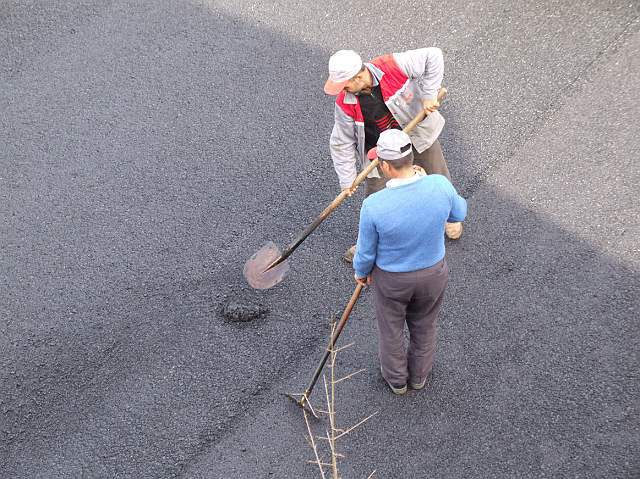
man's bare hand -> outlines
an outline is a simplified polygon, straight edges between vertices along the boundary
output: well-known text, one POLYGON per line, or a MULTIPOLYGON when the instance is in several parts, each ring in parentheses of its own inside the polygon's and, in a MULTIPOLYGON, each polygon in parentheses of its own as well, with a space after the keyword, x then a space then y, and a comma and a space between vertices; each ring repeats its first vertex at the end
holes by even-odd
POLYGON ((348 186, 350 187, 342 187, 342 191, 348 190, 347 195, 349 197, 351 197, 355 192, 357 188, 358 187, 354 187, 348 186))
POLYGON ((412 165, 413 169, 418 175, 422 176, 426 176, 427 174, 426 172, 421 166, 417 165, 412 165))
POLYGON ((354 276, 356 283, 361 284, 359 285, 365 286, 370 285, 372 282, 371 274, 365 277, 360 278, 356 275, 354 275, 354 276))
POLYGON ((438 99, 426 99, 422 100, 422 105, 426 115, 428 116, 431 113, 439 108, 440 104, 437 100, 438 99))

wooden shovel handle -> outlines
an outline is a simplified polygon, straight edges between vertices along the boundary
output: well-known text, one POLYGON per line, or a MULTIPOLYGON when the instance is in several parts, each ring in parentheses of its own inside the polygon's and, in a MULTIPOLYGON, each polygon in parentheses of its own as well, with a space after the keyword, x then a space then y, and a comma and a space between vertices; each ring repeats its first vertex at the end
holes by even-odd
MULTIPOLYGON (((371 171, 379 165, 379 160, 376 158, 362 171, 357 176, 350 188, 344 189, 323 211, 316 219, 316 220, 309 228, 309 233, 303 235, 302 240, 305 238, 346 199, 349 195, 353 193, 358 186, 364 181, 371 171)), ((419 114, 411 120, 403 130, 407 134, 413 130, 417 124, 423 121, 427 117, 423 109, 419 114)), ((443 87, 439 90, 437 97, 438 102, 441 102, 447 94, 447 89, 443 87)))
MULTIPOLYGON (((265 269, 264 273, 286 260, 293 252, 332 212, 349 196, 356 190, 358 186, 362 183, 372 170, 378 166, 379 160, 376 158, 358 175, 350 187, 342 191, 300 235, 290 244, 284 252, 265 269)), ((403 130, 405 133, 409 133, 418 124, 423 121, 426 116, 425 112, 421 111, 415 118, 411 120, 403 130)), ((437 98, 439 102, 446 96, 447 92, 446 88, 440 88, 437 98)))
MULTIPOLYGON (((420 123, 425 119, 427 115, 423 110, 406 125, 403 129, 404 132, 408 134, 420 123)), ((439 103, 443 101, 447 94, 447 89, 443 87, 438 91, 437 100, 439 103)))

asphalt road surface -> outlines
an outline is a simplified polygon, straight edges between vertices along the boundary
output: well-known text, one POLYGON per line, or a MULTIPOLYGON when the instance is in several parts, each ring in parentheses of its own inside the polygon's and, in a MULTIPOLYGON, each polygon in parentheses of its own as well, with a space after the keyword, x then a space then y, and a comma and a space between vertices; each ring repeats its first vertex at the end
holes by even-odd
POLYGON ((342 207, 294 253, 288 278, 271 291, 252 291, 242 277, 242 263, 268 239, 284 246, 339 192, 327 149, 334 105, 322 92, 328 56, 337 49, 351 47, 366 56, 437 44, 445 52, 445 82, 451 93, 442 110, 447 122, 441 141, 456 185, 470 203, 464 238, 447 244, 451 277, 440 325, 437 363, 426 391, 393 397, 379 377, 371 293, 360 299, 341 341, 355 344, 339 354, 339 373, 366 370, 338 387, 338 421, 346 427, 377 411, 377 415, 340 441, 342 477, 461 477, 573 477, 628 478, 640 476, 639 389, 640 243, 639 166, 640 5, 630 0, 553 1, 339 2, 173 0, 109 1, 2 0, 0 12, 0 478, 317 478, 300 411, 280 393, 302 390, 326 344, 329 318, 341 311, 353 288, 352 271, 339 257, 355 240, 360 196, 342 207), (243 323, 226 321, 220 309, 229 304, 268 310, 262 317, 243 323))

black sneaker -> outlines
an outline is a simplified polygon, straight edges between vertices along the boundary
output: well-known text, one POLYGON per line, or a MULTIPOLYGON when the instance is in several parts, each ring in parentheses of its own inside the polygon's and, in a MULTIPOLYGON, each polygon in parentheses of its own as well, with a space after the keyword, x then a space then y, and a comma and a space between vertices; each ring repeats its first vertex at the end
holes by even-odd
POLYGON ((427 380, 427 378, 425 378, 422 382, 416 383, 411 382, 411 388, 415 390, 420 390, 424 388, 426 384, 427 380))
POLYGON ((397 395, 404 395, 407 391, 407 385, 397 386, 391 384, 387 382, 387 384, 393 393, 397 395))
POLYGON ((407 386, 406 384, 402 385, 393 385, 387 381, 382 373, 382 367, 380 367, 380 371, 383 378, 386 384, 387 384, 394 394, 398 395, 402 395, 406 393, 407 391, 407 386))

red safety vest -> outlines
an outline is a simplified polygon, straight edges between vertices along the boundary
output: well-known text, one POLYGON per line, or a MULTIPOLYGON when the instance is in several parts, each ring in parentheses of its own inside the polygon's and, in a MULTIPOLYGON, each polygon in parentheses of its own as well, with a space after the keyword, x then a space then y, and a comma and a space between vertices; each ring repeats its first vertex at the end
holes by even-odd
MULTIPOLYGON (((386 103, 398 90, 404 86, 408 79, 407 75, 402 71, 391 54, 387 54, 374 59, 371 63, 378 68, 384 73, 379 81, 383 99, 386 103)), ((345 113, 356 121, 361 122, 365 122, 360 105, 359 99, 356 94, 356 103, 352 104, 346 104, 344 100, 346 92, 342 90, 336 99, 336 103, 345 113)))

